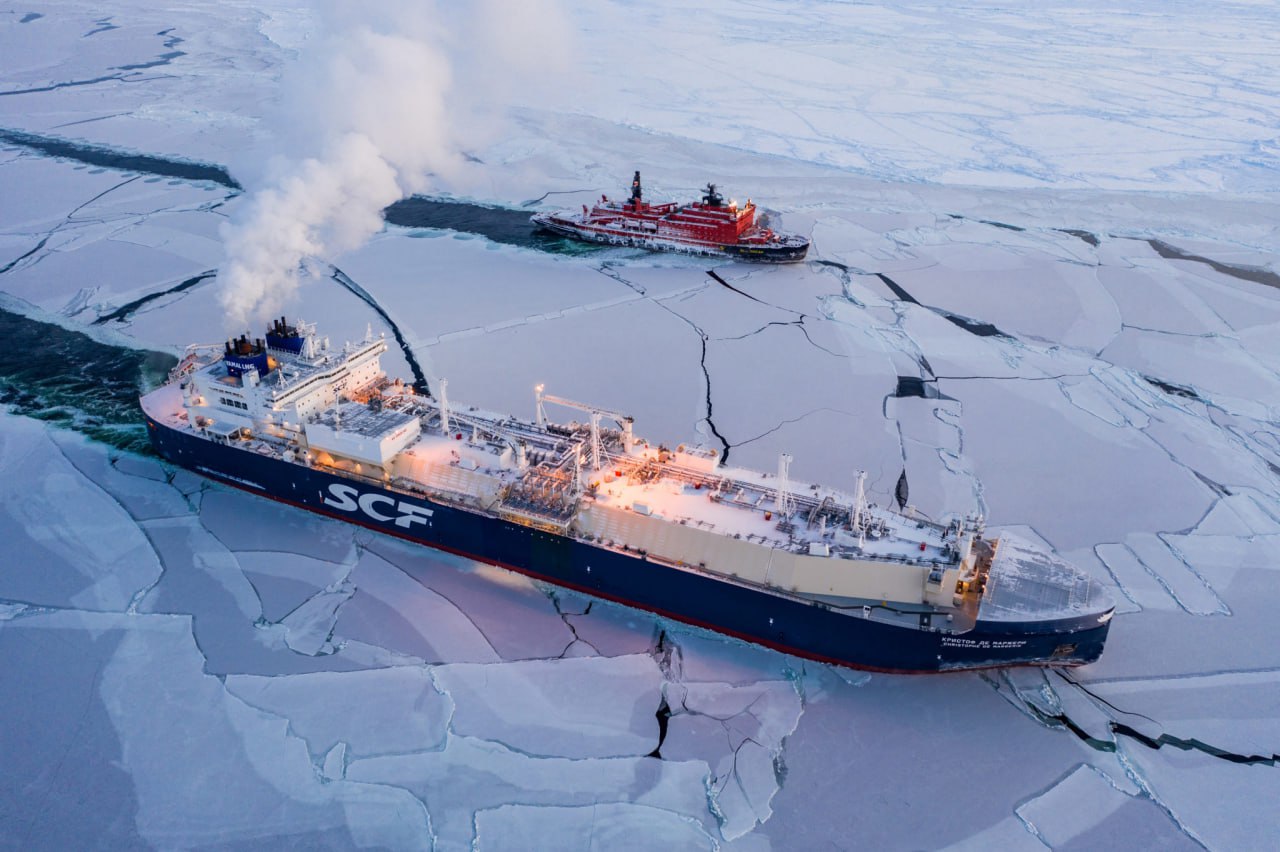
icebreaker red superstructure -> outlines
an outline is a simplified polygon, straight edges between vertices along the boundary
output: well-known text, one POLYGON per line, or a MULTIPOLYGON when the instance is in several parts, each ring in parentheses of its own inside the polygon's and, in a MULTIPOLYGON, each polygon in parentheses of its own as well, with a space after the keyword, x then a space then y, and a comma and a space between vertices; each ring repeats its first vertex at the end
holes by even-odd
POLYGON ((757 220, 757 208, 749 198, 744 204, 726 200, 717 192, 715 184, 708 184, 700 201, 687 204, 668 203, 652 204, 644 201, 640 175, 637 170, 633 179, 630 198, 622 202, 609 200, 606 195, 590 209, 584 205, 581 212, 547 212, 530 217, 539 227, 573 238, 607 244, 717 256, 760 262, 795 262, 803 260, 809 248, 809 239, 800 235, 779 233, 761 226, 757 220))
POLYGON ((1079 665, 1099 658, 1114 608, 1099 582, 1045 550, 1008 536, 986 536, 980 517, 952 517, 940 523, 868 502, 861 475, 854 493, 790 480, 790 456, 782 454, 776 474, 724 466, 713 448, 654 445, 635 434, 630 416, 535 390, 533 420, 448 403, 443 379, 431 398, 386 377, 379 364, 386 343, 370 333, 361 341, 334 348, 308 324, 280 319, 261 338, 193 348, 165 385, 143 396, 141 404, 156 452, 171 462, 252 493, 510 569, 532 577, 812 659, 878 670, 927 672, 1011 665, 1079 665), (555 423, 545 413, 548 406, 576 410, 587 422, 555 423))

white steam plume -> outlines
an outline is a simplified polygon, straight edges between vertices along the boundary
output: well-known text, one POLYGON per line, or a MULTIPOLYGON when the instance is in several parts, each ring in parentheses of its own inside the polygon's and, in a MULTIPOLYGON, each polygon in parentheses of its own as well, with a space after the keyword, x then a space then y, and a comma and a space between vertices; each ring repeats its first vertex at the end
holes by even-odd
POLYGON ((297 269, 306 257, 353 249, 382 227, 381 211, 400 197, 427 189, 429 177, 456 174, 464 167, 461 146, 477 143, 476 132, 492 128, 502 97, 519 87, 521 71, 511 66, 534 59, 529 50, 515 46, 533 44, 543 51, 560 49, 557 11, 540 2, 536 22, 517 5, 493 0, 475 5, 365 0, 359 3, 325 2, 318 8, 321 27, 282 81, 282 105, 274 141, 281 152, 271 159, 259 187, 251 189, 245 208, 221 231, 228 255, 219 272, 222 302, 233 330, 278 313, 297 287, 297 269))

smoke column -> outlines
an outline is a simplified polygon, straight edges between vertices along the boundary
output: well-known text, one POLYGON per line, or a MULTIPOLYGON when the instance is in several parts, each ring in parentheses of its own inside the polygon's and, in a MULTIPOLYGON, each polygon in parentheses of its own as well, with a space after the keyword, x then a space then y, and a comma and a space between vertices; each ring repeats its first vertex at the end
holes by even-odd
POLYGON ((427 190, 430 179, 459 173, 466 165, 460 151, 494 131, 502 116, 501 99, 521 86, 522 66, 535 61, 530 50, 553 51, 564 40, 556 9, 546 4, 506 3, 496 0, 474 4, 424 3, 383 0, 343 3, 336 0, 318 6, 320 27, 281 80, 282 98, 274 140, 278 149, 238 216, 221 230, 227 256, 219 272, 222 302, 233 330, 278 313, 297 287, 297 271, 304 258, 351 250, 382 228, 381 210, 405 195, 427 190))

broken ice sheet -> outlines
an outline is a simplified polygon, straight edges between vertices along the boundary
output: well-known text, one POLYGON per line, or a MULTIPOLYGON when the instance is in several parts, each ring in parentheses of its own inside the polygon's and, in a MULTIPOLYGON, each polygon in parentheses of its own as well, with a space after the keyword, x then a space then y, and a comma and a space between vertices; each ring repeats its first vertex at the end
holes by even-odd
MULTIPOLYGON (((706 271, 701 279, 690 279, 704 285, 676 299, 665 300, 664 304, 702 330, 713 340, 729 340, 753 335, 774 323, 790 324, 800 322, 802 313, 778 306, 770 301, 777 295, 783 295, 773 287, 753 288, 732 272, 738 267, 729 266, 706 271), (749 289, 761 289, 760 298, 750 293, 749 289), (724 280, 724 284, 712 277, 711 273, 724 280)), ((792 281, 773 281, 776 286, 788 286, 792 281)), ((806 307, 812 312, 812 301, 805 299, 806 307)), ((634 274, 629 270, 623 270, 627 274, 634 274)))
POLYGON ((1229 615, 1230 611, 1210 583, 1161 536, 1142 533, 1134 533, 1127 537, 1124 543, 1145 571, 1155 576, 1164 590, 1183 610, 1196 615, 1229 615))
POLYGON ((1152 258, 1143 258, 1139 267, 1105 264, 1096 270, 1098 278, 1116 303, 1126 325, 1169 333, 1200 335, 1212 332, 1220 333, 1230 331, 1230 327, 1197 295, 1195 283, 1185 273, 1158 259, 1152 254, 1152 258))
POLYGON ((291 650, 303 655, 316 657, 334 654, 340 646, 335 640, 334 633, 339 611, 357 590, 349 581, 344 580, 318 592, 286 616, 280 623, 284 630, 284 642, 291 650))
POLYGON ((682 712, 710 717, 719 721, 724 728, 726 739, 731 749, 749 737, 767 749, 778 750, 783 740, 795 730, 802 713, 802 701, 792 681, 760 681, 752 684, 737 686, 724 683, 699 682, 669 683, 666 692, 673 719, 682 712))
MULTIPOLYGON (((1168 260, 1169 266, 1186 274, 1179 279, 1187 283, 1197 298, 1234 330, 1241 332, 1241 341, 1249 342, 1253 336, 1250 332, 1264 331, 1280 322, 1280 289, 1265 283, 1245 280, 1209 268, 1204 265, 1168 260)), ((1233 343, 1233 337, 1227 336, 1224 342, 1233 343)), ((1233 377, 1223 377, 1227 381, 1233 377)))
POLYGON ((131 517, 137 521, 190 514, 192 510, 190 503, 176 488, 168 487, 158 488, 156 484, 167 484, 169 472, 156 460, 125 454, 113 456, 102 451, 101 447, 89 444, 82 436, 67 431, 53 431, 48 434, 73 466, 118 501, 131 517))
MULTIPOLYGON (((77 314, 82 309, 91 309, 86 319, 92 320, 114 308, 187 279, 208 268, 208 260, 194 261, 185 257, 114 239, 114 234, 139 220, 138 214, 124 214, 120 222, 104 222, 96 218, 92 209, 85 209, 80 220, 62 226, 51 235, 41 250, 5 274, 5 291, 53 313, 77 314), (95 271, 91 279, 84 274, 87 268, 95 271)), ((38 240, 33 235, 32 248, 38 240)))
MULTIPOLYGON (((1270 804, 1280 799, 1280 775, 1273 764, 1240 765, 1196 751, 1187 751, 1167 746, 1157 750, 1132 742, 1122 742, 1121 747, 1132 771, 1150 791, 1150 795, 1169 813, 1180 829, 1198 848, 1221 849, 1273 849, 1280 843, 1280 827, 1270 804)), ((1275 731, 1273 702, 1266 710, 1271 732, 1275 731)))
POLYGON ((212 534, 234 551, 277 552, 302 554, 330 562, 344 562, 351 551, 356 531, 351 525, 286 506, 274 501, 218 485, 208 492, 201 503, 200 522, 212 534))
MULTIPOLYGON (((503 328, 536 325, 571 311, 591 310, 624 299, 638 298, 636 293, 602 278, 592 264, 563 259, 548 254, 494 244, 484 239, 452 239, 438 240, 404 239, 404 230, 390 229, 366 245, 335 260, 336 265, 367 289, 391 315, 398 318, 415 345, 503 328), (432 310, 422 312, 423 269, 431 269, 432 310), (537 286, 530 279, 553 279, 555 286, 537 286)), ((673 282, 664 276, 661 280, 669 290, 673 282)), ((459 377, 451 373, 446 376, 452 382, 459 377)))
POLYGON ((918 398, 899 398, 886 401, 886 413, 896 421, 900 430, 911 503, 927 517, 939 520, 948 515, 962 516, 968 513, 984 511, 981 482, 975 477, 962 448, 963 405, 955 401, 918 398))
POLYGON ((1171 335, 1136 329, 1124 329, 1099 356, 1112 363, 1181 386, 1193 387, 1202 397, 1222 399, 1229 409, 1266 417, 1266 410, 1257 400, 1257 390, 1273 379, 1270 368, 1262 364, 1236 342, 1203 335, 1171 335))
POLYGON ((939 848, 982 833, 1009 817, 1031 790, 1044 789, 1092 752, 1076 739, 1048 728, 1025 711, 1011 706, 978 675, 876 676, 858 686, 844 682, 829 666, 811 666, 800 680, 807 699, 801 722, 784 742, 785 780, 771 802, 773 816, 755 830, 781 848, 819 848, 831 838, 830 825, 840 824, 843 836, 867 848, 939 848), (861 796, 867 807, 850 807, 850 796, 861 796), (924 750, 903 751, 904 743, 925 744, 924 750), (1034 760, 1011 760, 1009 755, 1034 755, 1034 760), (928 818, 921 817, 921 806, 932 805, 928 818), (999 741, 999 748, 990 748, 992 735, 999 741))
POLYGON ((716 778, 712 785, 712 796, 715 810, 721 821, 721 832, 726 839, 734 840, 745 836, 772 815, 771 802, 778 788, 778 768, 775 754, 755 741, 749 739, 743 741, 730 756, 721 760, 714 769, 716 778))
POLYGON ((349 761, 346 778, 407 789, 427 805, 441 848, 472 848, 475 814, 505 804, 537 806, 569 806, 613 802, 641 805, 673 814, 702 826, 704 832, 717 833, 716 823, 709 810, 706 787, 709 767, 699 760, 659 760, 649 757, 622 757, 577 759, 535 756, 512 750, 494 741, 450 734, 441 749, 349 761))
POLYGON ((711 850, 719 848, 719 844, 697 822, 678 814, 640 805, 603 803, 578 807, 532 807, 520 805, 506 805, 476 814, 476 847, 484 850, 522 852, 530 848, 531 838, 553 838, 566 849, 597 850, 635 850, 641 852, 654 849, 711 850))
MULTIPOLYGON (((738 450, 731 453, 731 463, 767 470, 776 468, 778 452, 784 447, 796 457, 791 474, 801 481, 816 481, 833 463, 854 465, 854 455, 864 457, 863 467, 889 447, 892 437, 876 407, 844 405, 846 394, 875 387, 883 393, 891 386, 883 373, 869 377, 867 365, 851 365, 843 347, 828 351, 814 345, 800 326, 789 324, 768 326, 743 338, 709 340, 705 362, 709 378, 713 408, 712 419, 719 431, 738 450), (839 452, 839 461, 815 458, 818 454, 803 448, 832 444, 832 452, 839 452), (767 394, 770 405, 760 405, 761 392, 767 394), (797 371, 806 376, 806 381, 795 381, 797 371)), ((829 324, 828 320, 812 320, 808 322, 829 324)))
MULTIPOLYGON (((597 654, 603 656, 615 656, 646 653, 652 649, 664 623, 662 619, 634 608, 600 599, 577 598, 583 605, 581 613, 566 613, 563 618, 572 626, 580 644, 585 644, 597 654)), ((562 600, 561 609, 565 610, 565 604, 562 600)))
POLYGON ((1197 532, 1191 534, 1162 536, 1171 548, 1175 548, 1212 587, 1221 591, 1234 613, 1248 604, 1240 590, 1249 580, 1249 575, 1257 571, 1256 581, 1266 582, 1265 577, 1275 572, 1274 554, 1280 543, 1280 534, 1247 534, 1225 535, 1204 534, 1197 532))
POLYGON ((535 755, 584 758, 650 754, 658 743, 657 711, 661 700, 662 673, 650 655, 637 655, 611 658, 594 657, 523 661, 493 664, 450 664, 432 669, 439 688, 456 703, 451 729, 457 734, 495 740, 513 749, 535 755))
MULTIPOLYGON (((477 638, 464 625, 463 632, 449 635, 428 625, 422 627, 442 649, 446 647, 480 656, 444 661, 453 662, 487 659, 487 653, 479 643, 482 638, 502 659, 524 659, 558 657, 574 640, 573 634, 541 587, 529 578, 512 571, 423 548, 419 545, 381 536, 369 536, 367 550, 402 572, 412 582, 418 584, 458 609, 480 634, 477 638)), ((370 594, 375 596, 405 587, 379 570, 370 594)), ((369 612, 368 601, 362 599, 352 617, 358 621, 361 614, 369 612)), ((429 596, 414 598, 417 603, 405 602, 409 607, 435 600, 429 596)), ((361 628, 355 628, 358 635, 366 635, 361 628)), ((398 602, 395 608, 404 611, 398 602)))
POLYGON ((992 380, 974 379, 952 393, 964 403, 963 442, 981 480, 991 523, 1026 523, 1057 548, 1068 550, 1085 543, 1118 540, 1134 529, 1182 529, 1194 524, 1211 503, 1213 492, 1139 433, 1107 424, 1067 403, 1053 381, 992 380), (1055 501, 1042 496, 1046 487, 1063 499, 1055 501), (1162 495, 1159 501, 1149 499, 1152 494, 1162 495))
POLYGON ((447 725, 454 708, 451 700, 436 689, 429 671, 421 667, 399 667, 340 673, 328 672, 272 677, 240 675, 228 675, 225 681, 228 691, 250 705, 289 720, 290 731, 305 740, 313 759, 317 760, 340 743, 345 744, 347 760, 392 753, 437 750, 443 747, 447 725))
MULTIPOLYGON (((501 658, 475 623, 447 597, 416 581, 399 568, 371 551, 366 551, 348 578, 356 590, 338 614, 334 631, 343 640, 354 639, 396 652, 411 655, 430 663, 496 662, 501 658)), ((411 556, 395 553, 403 562, 412 559, 437 572, 454 572, 455 568, 426 551, 411 556)))
POLYGON ((262 617, 270 622, 280 621, 318 591, 339 581, 351 571, 350 566, 293 553, 240 551, 235 554, 242 572, 253 586, 260 600, 262 617))
MULTIPOLYGON (((1116 715, 1116 720, 1138 729, 1146 736, 1196 740, 1208 748, 1244 758, 1274 759, 1280 753, 1276 715, 1280 708, 1280 676, 1271 671, 1214 673, 1163 679, 1116 680, 1089 684, 1089 690, 1123 712, 1116 715)), ((1177 751, 1180 747, 1168 742, 1160 750, 1177 751)))
POLYGON ((1206 405, 1196 402, 1162 406, 1151 413, 1151 419, 1144 431, 1154 441, 1219 494, 1246 489, 1275 493, 1276 473, 1269 466, 1270 449, 1266 447, 1263 430, 1269 427, 1268 415, 1259 404, 1249 403, 1239 407, 1254 413, 1234 416, 1223 413, 1223 409, 1234 404, 1229 400, 1216 400, 1206 405))
POLYGON ((1150 406, 1144 404, 1145 394, 1138 394, 1134 386, 1140 379, 1131 373, 1115 368, 1099 364, 1090 368, 1089 374, 1064 376, 1056 380, 1064 397, 1075 407, 1096 417, 1108 424, 1118 427, 1130 426, 1142 429, 1150 424, 1150 406))
MULTIPOLYGON (((700 366, 702 343, 698 331, 662 305, 647 299, 637 299, 599 310, 570 313, 539 323, 499 329, 432 345, 430 356, 440 374, 449 379, 451 398, 456 390, 459 398, 488 409, 532 416, 535 384, 544 383, 546 392, 604 407, 636 418, 636 434, 672 445, 696 439, 695 428, 705 413, 706 386, 700 366), (618 381, 619 372, 635 371, 645 380, 628 383, 624 393, 618 381), (583 371, 582 357, 609 368, 583 371), (571 340, 580 357, 566 357, 565 340, 571 340), (644 328, 645 334, 628 333, 631 328, 644 328), (505 353, 498 361, 491 357, 495 350, 505 353)), ((525 279, 526 286, 539 287, 545 280, 525 279)), ((600 280, 617 288, 606 277, 600 280)))
POLYGON ((1010 816, 983 830, 965 839, 940 847, 947 852, 989 852, 994 849, 1003 852, 1044 852, 1046 845, 1027 829, 1026 823, 1015 816, 1010 816))
POLYGON ((712 767, 711 796, 725 839, 740 838, 772 815, 771 801, 781 785, 777 766, 782 756, 784 739, 794 731, 801 718, 802 703, 794 684, 789 681, 770 681, 740 687, 719 683, 667 683, 666 696, 671 713, 661 751, 664 759, 702 759, 712 767))
POLYGON ((219 679, 204 672, 204 659, 191 637, 191 618, 158 615, 124 617, 112 624, 123 633, 117 650, 101 672, 101 695, 121 743, 121 766, 130 775, 137 798, 136 827, 150 844, 166 847, 255 842, 317 832, 340 845, 373 843, 402 848, 419 844, 429 833, 429 819, 419 803, 403 790, 340 781, 323 783, 316 772, 303 740, 290 733, 288 720, 250 707, 227 692, 219 679))
POLYGON ((1035 250, 1014 252, 1003 247, 982 245, 932 246, 929 253, 938 263, 926 269, 896 271, 892 278, 921 303, 995 325, 1006 333, 1020 337, 1057 341, 1065 346, 1093 352, 1105 346, 1120 329, 1121 316, 1106 290, 1099 284, 1092 266, 1052 262, 1035 250))
POLYGON ((23 198, 23 204, 7 204, 0 208, 0 232, 4 233, 5 263, 34 246, 39 239, 67 222, 68 214, 98 195, 119 185, 124 179, 119 172, 104 172, 92 174, 84 170, 76 171, 72 164, 34 155, 25 149, 13 148, 23 154, 17 157, 9 155, 0 164, 0 177, 10 198, 23 198))
POLYGON ((99 675, 115 653, 130 623, 94 613, 30 613, 8 620, 0 613, 0 731, 0 751, 4 756, 4 770, 0 775, 0 844, 8 848, 87 849, 92 848, 133 849, 145 844, 132 820, 138 804, 133 783, 121 760, 122 748, 99 691, 99 675))
MULTIPOLYGON (((314 619, 316 603, 298 613, 286 628, 270 627, 263 618, 261 599, 241 568, 235 553, 200 524, 204 515, 146 522, 146 531, 166 567, 163 576, 137 605, 140 612, 191 614, 194 618, 193 629, 208 671, 264 674, 293 673, 326 669, 342 670, 364 667, 332 655, 324 657, 307 656, 323 648, 332 623, 332 609, 314 619), (291 649, 289 642, 303 649, 303 654, 291 649)), ((237 543, 233 534, 229 543, 237 543)))
POLYGON ((683 683, 706 682, 750 687, 758 682, 786 678, 807 665, 803 660, 756 644, 742 642, 705 629, 663 620, 664 641, 670 649, 668 668, 672 679, 683 683))
POLYGON ((1052 849, 1059 849, 1076 837, 1102 822, 1129 802, 1132 797, 1117 790, 1113 783, 1094 768, 1083 765, 1078 767, 1049 791, 1018 807, 1015 811, 1031 832, 1052 849))
POLYGON ((1184 533, 1153 536, 1140 533, 1127 537, 1160 554, 1163 547, 1171 556, 1139 559, 1139 553, 1123 542, 1099 544, 1084 557, 1079 550, 1069 556, 1101 577, 1111 576, 1121 584, 1114 597, 1130 612, 1139 605, 1144 611, 1116 617, 1108 641, 1110 652, 1080 673, 1084 679, 1108 680, 1149 676, 1156 671, 1167 677, 1231 670, 1265 669, 1280 664, 1280 644, 1256 640, 1267 633, 1272 619, 1269 588, 1275 583, 1274 538, 1260 531, 1274 528, 1275 521, 1252 492, 1219 498, 1197 527, 1184 533))
MULTIPOLYGON (((163 572, 160 561, 147 538, 117 500, 97 486, 68 460, 41 422, 0 412, 0 508, 0 537, 10 557, 0 561, 0 598, 49 606, 76 606, 88 609, 125 610, 139 591, 150 587, 163 572)), ((83 444, 83 439, 71 438, 70 444, 83 444)))
MULTIPOLYGON (((960 389, 952 380, 966 380, 971 377, 1006 378, 1024 377, 1039 379, 1046 375, 1082 373, 1087 369, 1086 362, 1078 355, 1056 351, 1042 351, 1021 340, 990 335, 979 336, 931 309, 907 303, 895 303, 892 316, 884 316, 876 323, 860 317, 850 307, 830 302, 834 315, 848 328, 883 340, 883 345, 912 356, 910 365, 899 362, 897 375, 912 375, 909 366, 915 366, 925 378, 932 376, 940 377, 938 390, 949 396, 961 398, 960 389)), ((967 313, 957 314, 980 322, 986 318, 967 313)))

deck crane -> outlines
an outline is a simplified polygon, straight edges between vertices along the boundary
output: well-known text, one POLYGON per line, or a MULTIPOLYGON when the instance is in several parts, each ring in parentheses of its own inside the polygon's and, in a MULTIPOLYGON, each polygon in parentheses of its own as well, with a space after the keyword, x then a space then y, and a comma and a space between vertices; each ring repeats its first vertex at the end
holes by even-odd
POLYGON ((545 412, 544 403, 550 403, 584 411, 590 413, 592 467, 597 471, 601 469, 601 446, 599 425, 601 418, 607 417, 617 422, 621 429, 624 452, 630 456, 634 442, 633 429, 634 418, 615 412, 572 400, 543 393, 544 385, 540 384, 535 387, 536 409, 536 422, 539 427, 545 428, 547 422, 545 412))

